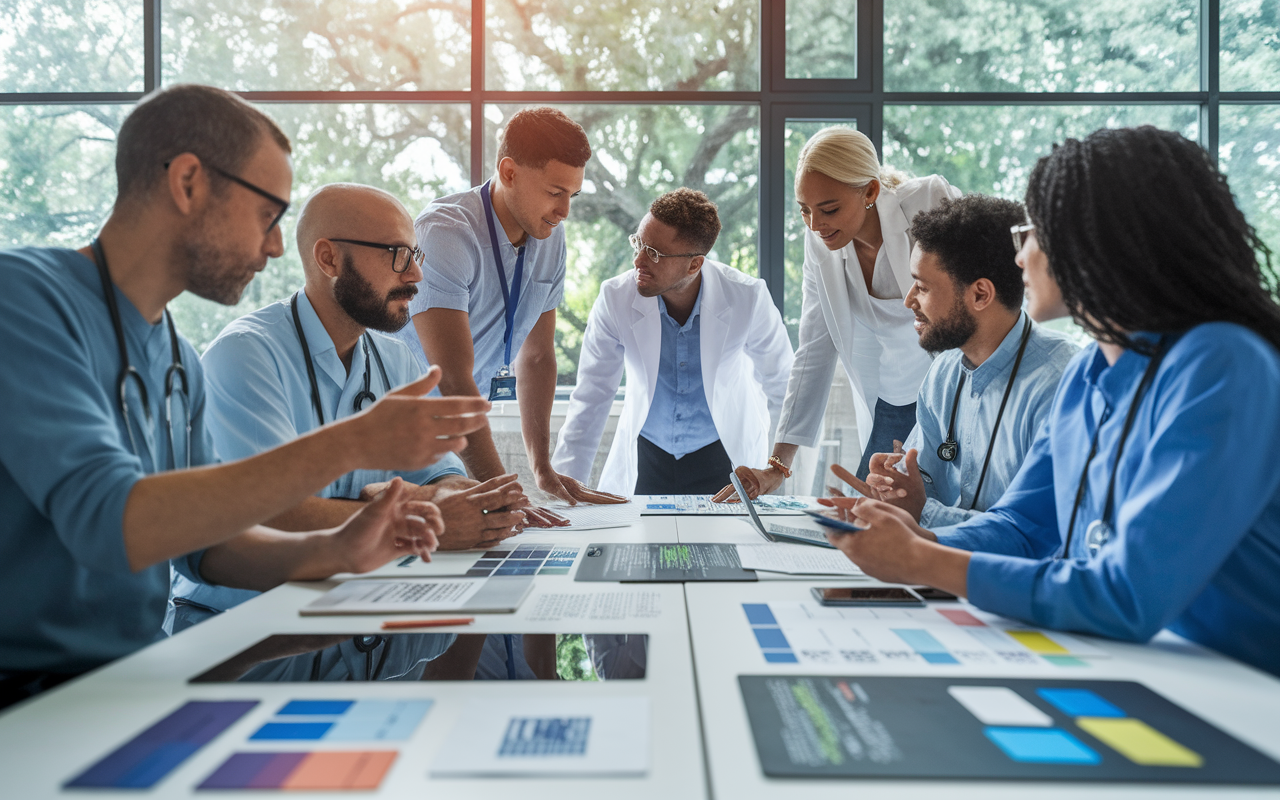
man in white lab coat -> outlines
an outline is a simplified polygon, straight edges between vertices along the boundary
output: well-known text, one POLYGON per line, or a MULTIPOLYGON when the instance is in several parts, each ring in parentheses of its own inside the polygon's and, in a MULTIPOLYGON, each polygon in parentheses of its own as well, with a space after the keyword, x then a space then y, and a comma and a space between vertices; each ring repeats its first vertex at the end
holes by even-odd
POLYGON ((591 312, 582 346, 577 383, 552 461, 557 471, 586 482, 625 366, 627 377, 626 399, 599 485, 600 490, 626 494, 710 494, 721 488, 734 465, 762 462, 777 422, 794 354, 780 315, 764 283, 707 257, 721 229, 715 205, 701 192, 681 188, 655 200, 631 240, 635 254, 634 269, 604 282, 591 312))

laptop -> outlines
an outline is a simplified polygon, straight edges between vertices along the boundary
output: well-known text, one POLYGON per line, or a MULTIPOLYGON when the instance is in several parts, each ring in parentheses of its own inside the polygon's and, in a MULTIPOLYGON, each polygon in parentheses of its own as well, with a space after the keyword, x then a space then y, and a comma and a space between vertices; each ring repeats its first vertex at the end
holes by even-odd
POLYGON ((739 499, 745 507, 752 524, 766 540, 772 542, 785 541, 819 546, 834 549, 833 545, 828 542, 826 535, 827 529, 820 525, 803 519, 788 518, 788 525, 775 522, 763 523, 753 504, 747 500, 748 496, 736 473, 730 472, 730 479, 739 499))

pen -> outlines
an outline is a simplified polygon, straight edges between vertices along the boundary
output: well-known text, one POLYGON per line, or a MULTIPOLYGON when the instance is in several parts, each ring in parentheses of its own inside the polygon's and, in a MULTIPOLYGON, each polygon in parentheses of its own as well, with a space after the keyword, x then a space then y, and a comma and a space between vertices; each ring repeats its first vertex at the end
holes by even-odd
POLYGON ((464 618, 450 618, 415 620, 399 620, 383 622, 381 628, 385 630, 462 625, 467 625, 474 622, 474 616, 464 618))

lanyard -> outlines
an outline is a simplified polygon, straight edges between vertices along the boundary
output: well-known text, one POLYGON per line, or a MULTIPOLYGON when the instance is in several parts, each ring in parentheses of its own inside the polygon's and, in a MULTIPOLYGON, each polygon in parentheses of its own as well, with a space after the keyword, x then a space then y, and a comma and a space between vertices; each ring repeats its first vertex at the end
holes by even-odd
MULTIPOLYGON (((310 385, 312 403, 316 411, 321 426, 325 425, 325 417, 308 343, 301 323, 298 310, 298 292, 290 299, 290 307, 296 331, 300 341, 310 385)), ((365 364, 363 380, 363 390, 356 395, 353 402, 354 411, 359 412, 365 402, 377 399, 370 390, 371 376, 370 350, 376 360, 385 385, 390 392, 391 387, 385 367, 371 336, 367 332, 360 338, 365 358, 365 364)))
POLYGON ((511 365, 513 332, 516 310, 520 299, 525 251, 525 246, 517 248, 517 259, 514 271, 512 285, 510 290, 503 269, 501 253, 494 218, 490 193, 490 180, 481 187, 481 192, 492 249, 502 291, 505 309, 505 354, 504 367, 511 365))
MULTIPOLYGON (((95 238, 91 243, 91 248, 102 285, 105 299, 120 355, 121 367, 116 380, 117 398, 132 452, 141 458, 129 416, 126 390, 129 380, 133 381, 138 392, 145 419, 144 441, 151 441, 148 436, 152 423, 147 387, 140 373, 129 361, 122 323, 105 255, 99 240, 95 238)), ((190 412, 188 402, 188 383, 175 327, 167 308, 163 312, 167 324, 171 347, 171 364, 166 371, 164 397, 171 459, 176 469, 178 456, 173 433, 173 397, 175 393, 175 381, 179 382, 183 406, 185 445, 183 467, 190 467, 190 412)), ((160 470, 150 443, 148 447, 151 451, 153 472, 160 470)))
MULTIPOLYGON (((989 439, 988 446, 975 492, 969 510, 975 510, 983 487, 994 447, 994 444, 1011 391, 1019 371, 1031 330, 1031 321, 1029 316, 1025 322, 1016 356, 989 439)), ((959 452, 959 446, 955 439, 955 424, 957 411, 966 377, 963 365, 960 369, 960 376, 953 401, 946 441, 938 447, 938 455, 941 460, 949 462, 954 460, 959 452)))
MULTIPOLYGON (((1171 337, 1163 336, 1160 340, 1134 393, 1121 432, 1111 470, 1101 518, 1090 525, 1087 538, 1091 551, 1095 551, 1108 541, 1112 533, 1110 519, 1113 511, 1116 476, 1122 455, 1139 407, 1156 374, 1172 342, 1171 337)), ((1064 559, 1069 557, 1076 519, 1087 487, 1089 467, 1097 452, 1100 431, 1110 416, 1110 407, 1103 412, 1093 436, 1090 451, 1082 470, 1069 522, 1067 538, 1060 558, 1064 559)))

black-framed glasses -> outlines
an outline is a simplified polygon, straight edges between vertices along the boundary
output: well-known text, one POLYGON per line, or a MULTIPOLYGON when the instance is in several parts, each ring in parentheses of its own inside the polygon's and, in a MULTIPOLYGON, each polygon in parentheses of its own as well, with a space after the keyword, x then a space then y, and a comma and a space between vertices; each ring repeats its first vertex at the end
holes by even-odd
MULTIPOLYGON (((208 168, 223 177, 279 205, 281 209, 266 229, 269 233, 280 221, 287 212, 290 206, 290 201, 281 198, 239 177, 211 164, 203 164, 208 168)), ((172 162, 165 162, 163 166, 167 170, 172 162)))
POLYGON ((637 234, 631 234, 629 240, 634 254, 638 255, 643 251, 650 262, 654 264, 658 264, 662 258, 677 257, 693 257, 707 255, 702 253, 668 254, 661 253, 654 248, 644 243, 637 234))
POLYGON ((421 267, 424 261, 424 254, 418 246, 410 247, 403 245, 394 245, 342 238, 334 238, 329 241, 340 242, 378 249, 389 250, 392 254, 392 271, 398 274, 403 273, 408 269, 410 261, 421 267), (404 256, 399 255, 404 250, 404 256))
POLYGON ((1027 238, 1036 229, 1033 223, 1027 223, 1022 225, 1011 226, 1010 230, 1016 253, 1021 251, 1027 238))

